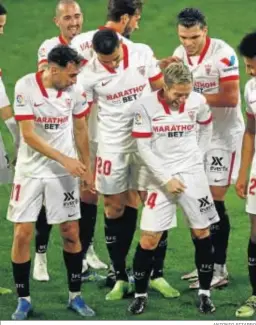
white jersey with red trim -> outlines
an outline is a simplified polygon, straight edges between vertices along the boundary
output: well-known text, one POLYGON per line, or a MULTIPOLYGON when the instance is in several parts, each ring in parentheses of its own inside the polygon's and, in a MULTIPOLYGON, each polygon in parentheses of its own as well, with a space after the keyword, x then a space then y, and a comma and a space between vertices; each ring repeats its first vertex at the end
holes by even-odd
MULTIPOLYGON (((94 30, 82 33, 76 36, 71 42, 71 47, 72 47, 87 61, 88 61, 93 57, 94 53, 93 49, 92 48, 92 40, 95 33, 100 30, 105 29, 108 27, 102 26, 95 30, 94 30)), ((91 112, 88 125, 89 125, 89 132, 91 141, 98 142, 97 116, 98 114, 96 107, 95 107, 93 111, 91 112)), ((153 56, 153 52, 149 46, 145 44, 138 43, 134 43, 128 39, 124 37, 119 33, 117 33, 117 34, 119 38, 124 44, 129 45, 134 45, 139 49, 151 51, 153 56)))
MULTIPOLYGON (((175 50, 173 55, 179 57, 189 66, 194 78, 194 91, 199 93, 214 94, 219 92, 219 86, 220 82, 235 80, 239 80, 239 62, 235 51, 226 43, 220 39, 207 38, 205 46, 200 56, 194 57, 189 57, 186 52, 185 48, 181 45, 175 50)), ((235 108, 223 107, 211 107, 213 115, 213 127, 212 146, 226 148, 234 150, 235 146, 234 138, 239 131, 243 131, 244 125, 243 117, 241 111, 241 103, 239 99, 239 104, 235 108)))
MULTIPOLYGON (((73 129, 73 120, 72 116, 78 118, 84 117, 85 113, 88 109, 86 98, 82 90, 79 86, 75 85, 62 92, 54 89, 45 89, 41 80, 41 72, 29 74, 17 81, 15 88, 15 98, 14 107, 15 117, 17 121, 30 120, 34 120, 36 133, 45 140, 48 144, 62 153, 70 157, 76 157, 76 153, 72 129, 73 129)), ((52 178, 63 176, 68 174, 64 167, 57 162, 48 158, 37 151, 28 146, 21 135, 21 141, 18 153, 16 168, 16 176, 19 175, 36 178, 52 178)))
POLYGON ((0 68, 0 109, 10 105, 10 103, 8 97, 6 93, 6 91, 2 78, 2 72, 0 68))
POLYGON ((136 151, 135 141, 131 136, 133 113, 131 110, 132 103, 142 96, 151 93, 150 81, 156 80, 163 77, 156 60, 152 55, 152 51, 145 51, 141 48, 137 49, 133 46, 129 46, 122 44, 124 56, 117 69, 111 69, 101 63, 96 56, 91 59, 84 68, 78 77, 78 82, 83 85, 84 90, 87 96, 88 102, 91 102, 95 93, 97 97, 98 109, 99 147, 106 152, 132 152, 136 151))
POLYGON ((180 106, 179 110, 173 111, 161 96, 159 91, 138 100, 134 105, 135 114, 132 135, 135 138, 150 138, 151 142, 149 146, 148 150, 142 152, 139 150, 141 157, 149 168, 160 182, 164 184, 173 177, 172 175, 182 172, 193 173, 199 170, 204 170, 202 153, 199 147, 197 139, 197 124, 209 124, 212 120, 212 114, 210 108, 206 103, 206 99, 202 95, 195 92, 191 93, 186 101, 186 103, 180 106), (151 151, 153 155, 148 152, 151 151))
MULTIPOLYGON (((256 124, 256 78, 252 78, 246 83, 245 88, 244 94, 246 106, 246 112, 247 118, 250 118, 255 120, 255 126, 256 124)), ((256 173, 256 155, 254 151, 254 155, 252 163, 251 172, 251 173, 256 173)), ((255 149, 256 147, 256 134, 255 136, 255 149)))
MULTIPOLYGON (((92 42, 94 34, 99 30, 108 29, 108 27, 102 26, 101 25, 98 29, 82 33, 74 37, 72 41, 71 42, 71 47, 73 47, 80 55, 84 57, 84 59, 89 60, 91 59, 94 53, 93 49, 92 48, 92 42)), ((121 41, 125 44, 130 45, 134 43, 128 39, 124 37, 119 33, 117 33, 118 36, 121 41)))
POLYGON ((60 36, 54 37, 50 39, 45 40, 40 46, 38 52, 38 65, 45 62, 46 64, 47 62, 47 58, 50 51, 55 47, 61 44, 67 45, 67 43, 63 38, 61 35, 60 36))

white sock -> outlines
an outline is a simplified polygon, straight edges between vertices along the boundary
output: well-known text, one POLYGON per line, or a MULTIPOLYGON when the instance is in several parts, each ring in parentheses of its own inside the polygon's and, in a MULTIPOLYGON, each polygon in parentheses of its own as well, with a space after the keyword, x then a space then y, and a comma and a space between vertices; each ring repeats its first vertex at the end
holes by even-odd
POLYGON ((224 265, 218 264, 214 264, 214 275, 219 276, 223 275, 224 271, 225 263, 224 265))
POLYGON ((69 290, 69 301, 70 301, 76 298, 76 297, 81 295, 81 291, 79 292, 70 292, 69 290))
POLYGON ((31 297, 29 296, 25 297, 20 297, 17 299, 21 300, 19 299, 24 299, 28 301, 30 304, 31 302, 31 297))
POLYGON ((209 297, 210 297, 210 290, 207 290, 199 289, 198 294, 199 295, 203 294, 209 297))
POLYGON ((142 297, 146 297, 149 295, 146 293, 135 293, 135 298, 142 297))

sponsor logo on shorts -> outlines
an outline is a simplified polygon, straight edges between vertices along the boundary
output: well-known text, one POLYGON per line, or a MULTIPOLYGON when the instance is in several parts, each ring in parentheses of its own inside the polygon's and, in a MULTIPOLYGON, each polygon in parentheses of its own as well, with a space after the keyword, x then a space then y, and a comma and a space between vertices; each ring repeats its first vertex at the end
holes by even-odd
POLYGON ((212 156, 212 160, 210 168, 211 173, 212 172, 221 172, 228 171, 228 168, 227 167, 223 165, 223 157, 220 157, 212 156))
MULTIPOLYGON (((65 208, 69 208, 76 207, 79 202, 79 201, 74 195, 74 191, 70 192, 66 192, 62 194, 64 194, 64 198, 63 205, 65 208)), ((71 217, 74 215, 69 215, 69 217, 71 217)))
POLYGON ((211 210, 214 206, 214 203, 210 201, 209 197, 208 196, 204 196, 206 197, 203 197, 199 199, 198 199, 200 211, 202 213, 206 213, 211 210))

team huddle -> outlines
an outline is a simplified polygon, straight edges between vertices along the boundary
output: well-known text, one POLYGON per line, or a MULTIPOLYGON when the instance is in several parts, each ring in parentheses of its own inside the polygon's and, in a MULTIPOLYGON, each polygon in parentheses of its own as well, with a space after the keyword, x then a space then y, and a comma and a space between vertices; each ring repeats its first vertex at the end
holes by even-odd
MULTIPOLYGON (((79 4, 73 0, 60 0, 56 8, 55 22, 61 35, 44 41, 38 50, 38 71, 22 77, 15 85, 14 116, 1 79, 0 84, 0 115, 13 136, 17 154, 14 177, 0 134, 0 184, 13 183, 7 215, 7 219, 14 223, 13 245, 11 254, 13 275, 18 297, 18 305, 11 318, 15 320, 27 319, 32 310, 29 283, 31 263, 30 248, 33 232, 36 226, 36 253, 34 261, 33 278, 39 281, 48 281, 47 248, 52 225, 60 225, 60 232, 63 239, 63 256, 67 272, 69 296, 68 307, 83 317, 96 315, 94 310, 87 305, 81 294, 81 286, 88 271, 88 266, 98 269, 108 267, 97 256, 93 247, 93 241, 99 194, 104 198, 105 239, 111 265, 107 279, 111 284, 111 289, 104 299, 111 301, 119 300, 134 292, 134 297, 128 308, 131 314, 142 314, 147 306, 149 287, 159 292, 166 298, 177 298, 181 294, 167 282, 163 273, 169 229, 177 226, 176 215, 177 206, 181 206, 189 228, 195 251, 195 270, 182 276, 183 280, 191 280, 189 288, 198 290, 199 312, 212 313, 216 309, 210 294, 211 288, 226 286, 229 282, 226 262, 230 225, 225 200, 230 185, 235 183, 238 196, 247 199, 246 210, 251 220, 251 232, 248 249, 248 266, 253 295, 236 311, 236 317, 251 317, 256 311, 256 204, 255 196, 256 178, 254 147, 255 135, 256 93, 255 77, 248 81, 245 88, 247 123, 245 128, 241 108, 238 59, 235 50, 222 40, 209 37, 205 16, 199 9, 185 8, 177 16, 177 31, 181 43, 168 58, 157 59, 149 45, 130 41, 131 34, 138 28, 143 6, 142 0, 109 0, 106 24, 92 31, 82 32, 83 16, 79 4), (134 256, 131 276, 127 273, 126 259, 135 234, 139 206, 143 206, 140 221, 140 239, 134 256), (247 183, 247 173, 252 165, 250 177, 247 183)), ((250 33, 242 39, 238 48, 245 61, 246 71, 252 77, 256 76, 256 33, 250 33)), ((7 13, 6 9, 0 5, 0 31, 4 28, 7 13)), ((9 289, 0 288, 2 294, 9 289)))

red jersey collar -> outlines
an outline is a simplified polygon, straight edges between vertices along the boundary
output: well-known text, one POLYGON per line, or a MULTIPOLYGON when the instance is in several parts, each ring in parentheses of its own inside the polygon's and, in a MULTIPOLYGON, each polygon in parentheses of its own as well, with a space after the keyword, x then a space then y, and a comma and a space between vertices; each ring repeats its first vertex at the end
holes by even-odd
POLYGON ((59 38, 58 36, 60 44, 64 45, 68 45, 68 44, 65 39, 64 39, 62 35, 59 35, 59 38))
MULTIPOLYGON (((199 65, 203 60, 210 46, 211 41, 210 36, 209 38, 207 35, 206 40, 204 47, 201 52, 197 63, 199 65)), ((187 58, 189 65, 192 65, 193 67, 193 63, 189 55, 187 53, 187 58)))
POLYGON ((98 30, 102 30, 109 29, 117 33, 119 33, 116 29, 111 27, 105 26, 100 26, 99 25, 98 30))
MULTIPOLYGON (((128 48, 126 44, 122 44, 121 47, 122 45, 123 55, 123 69, 125 70, 129 65, 129 61, 128 48)), ((111 73, 116 73, 116 70, 103 63, 102 63, 99 61, 105 68, 107 70, 111 73)))
MULTIPOLYGON (((43 96, 47 98, 49 97, 47 92, 42 82, 42 77, 43 71, 39 71, 41 72, 37 72, 35 78, 36 76, 36 81, 38 85, 43 96)), ((57 94, 57 98, 58 98, 62 95, 62 91, 58 90, 57 94)))
MULTIPOLYGON (((171 113, 171 109, 166 101, 163 96, 163 89, 162 89, 157 92, 157 98, 158 100, 162 105, 166 114, 170 115, 171 113)), ((184 112, 185 104, 186 103, 184 103, 180 105, 179 109, 179 113, 183 113, 184 112)))

